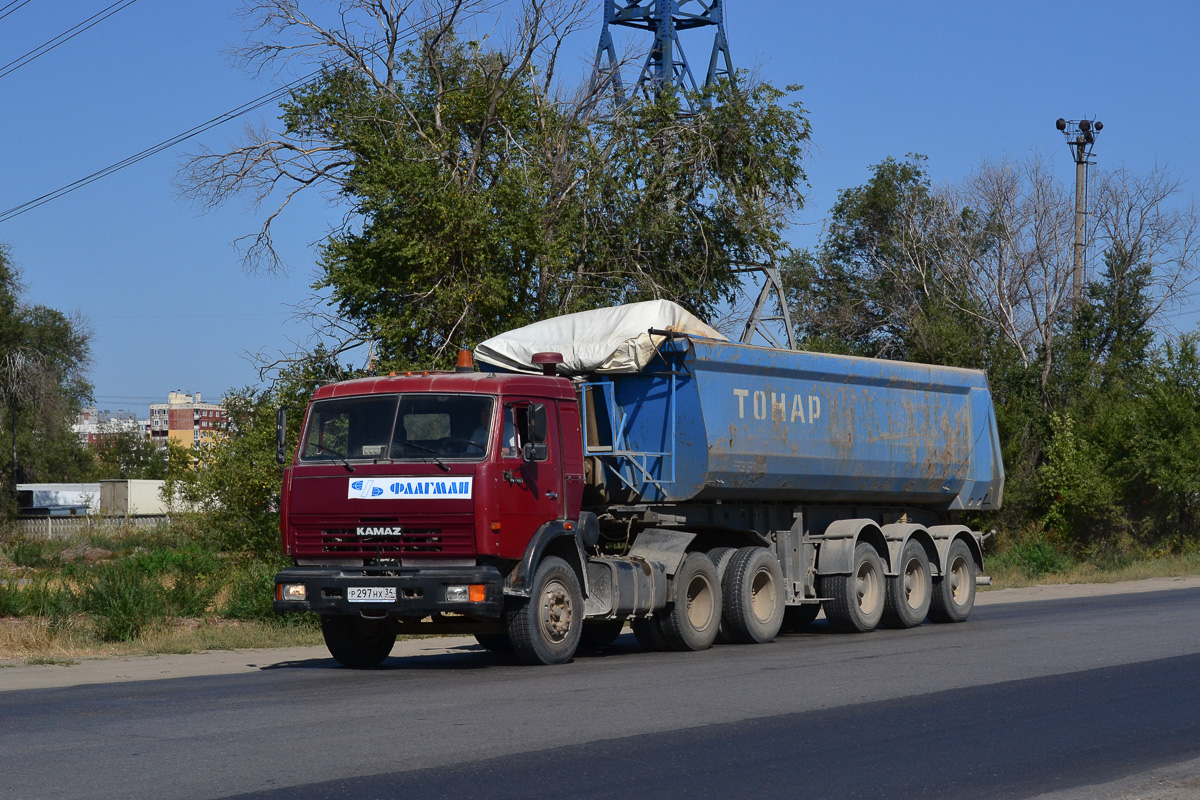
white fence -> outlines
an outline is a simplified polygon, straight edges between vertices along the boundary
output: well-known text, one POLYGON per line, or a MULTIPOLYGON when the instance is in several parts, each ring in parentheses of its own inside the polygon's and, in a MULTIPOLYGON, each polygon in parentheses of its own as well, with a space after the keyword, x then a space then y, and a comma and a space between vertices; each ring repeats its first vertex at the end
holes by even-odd
POLYGON ((15 530, 25 536, 41 538, 65 538, 73 534, 102 529, 111 531, 132 527, 136 528, 153 527, 170 522, 169 515, 154 515, 119 517, 102 517, 90 516, 75 516, 26 518, 18 519, 14 524, 15 530))

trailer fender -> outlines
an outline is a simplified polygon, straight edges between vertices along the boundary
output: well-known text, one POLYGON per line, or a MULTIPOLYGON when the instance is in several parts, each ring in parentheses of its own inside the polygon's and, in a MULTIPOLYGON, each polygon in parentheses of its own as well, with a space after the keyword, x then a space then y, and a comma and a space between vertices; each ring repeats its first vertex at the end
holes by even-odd
POLYGON ((890 577, 897 575, 902 554, 910 539, 916 539, 925 551, 931 564, 938 563, 939 555, 933 539, 925 528, 921 525, 909 523, 893 523, 881 526, 881 530, 889 552, 890 565, 886 569, 884 573, 890 577))
POLYGON ((818 575, 845 575, 853 572, 854 552, 859 541, 865 541, 871 544, 879 553, 884 562, 885 572, 892 575, 890 566, 892 562, 884 534, 876 523, 869 519, 837 520, 827 527, 819 542, 816 571, 818 575))
POLYGON ((932 526, 927 530, 933 539, 937 552, 937 562, 931 560, 931 564, 935 564, 938 575, 945 575, 947 553, 952 542, 958 539, 965 541, 978 570, 982 575, 983 567, 982 549, 978 538, 968 527, 961 525, 945 525, 941 526, 932 526))
POLYGON ((579 535, 581 525, 565 520, 552 520, 542 525, 532 537, 522 558, 506 578, 504 592, 506 596, 530 597, 529 583, 543 557, 550 548, 554 554, 564 558, 574 569, 579 579, 584 598, 590 595, 586 565, 587 561, 579 535))

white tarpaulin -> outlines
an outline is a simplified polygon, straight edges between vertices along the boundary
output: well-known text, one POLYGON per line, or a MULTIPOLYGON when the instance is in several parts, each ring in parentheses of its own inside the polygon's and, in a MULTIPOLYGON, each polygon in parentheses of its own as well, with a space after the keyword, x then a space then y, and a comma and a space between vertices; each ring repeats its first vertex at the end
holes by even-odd
POLYGON ((534 323, 496 336, 478 345, 474 356, 479 360, 511 371, 542 372, 532 364, 532 356, 539 352, 559 352, 564 360, 558 374, 579 375, 594 373, 625 373, 638 372, 649 364, 664 336, 649 334, 650 328, 721 340, 727 338, 670 300, 655 300, 570 314, 534 323))

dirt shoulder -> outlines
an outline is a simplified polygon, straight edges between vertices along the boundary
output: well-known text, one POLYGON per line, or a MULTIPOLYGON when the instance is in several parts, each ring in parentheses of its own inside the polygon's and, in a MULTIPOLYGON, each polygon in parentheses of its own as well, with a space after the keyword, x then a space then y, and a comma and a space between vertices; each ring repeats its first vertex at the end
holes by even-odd
MULTIPOLYGON (((312 662, 313 666, 334 663, 323 646, 248 650, 211 651, 192 654, 86 659, 70 665, 31 665, 0 668, 0 691, 57 688, 84 685, 232 674, 256 671, 298 662, 312 662)), ((983 591, 976 597, 978 606, 1196 588, 1200 587, 1200 575, 1102 584, 1066 584, 983 591)), ((439 655, 475 645, 473 637, 437 637, 399 641, 392 652, 394 657, 439 655)))

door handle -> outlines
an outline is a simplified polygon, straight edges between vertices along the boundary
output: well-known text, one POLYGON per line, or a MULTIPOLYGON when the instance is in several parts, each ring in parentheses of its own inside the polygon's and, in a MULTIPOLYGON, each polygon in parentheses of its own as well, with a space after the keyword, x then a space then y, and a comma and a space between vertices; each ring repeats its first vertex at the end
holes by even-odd
POLYGON ((547 491, 545 494, 546 497, 550 499, 558 499, 558 493, 554 491, 547 491))

